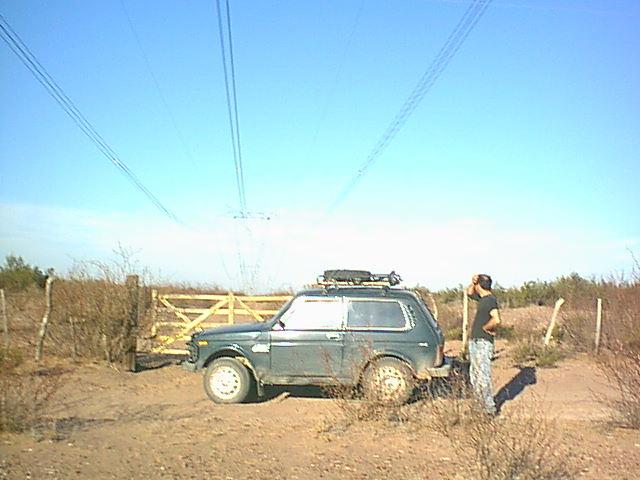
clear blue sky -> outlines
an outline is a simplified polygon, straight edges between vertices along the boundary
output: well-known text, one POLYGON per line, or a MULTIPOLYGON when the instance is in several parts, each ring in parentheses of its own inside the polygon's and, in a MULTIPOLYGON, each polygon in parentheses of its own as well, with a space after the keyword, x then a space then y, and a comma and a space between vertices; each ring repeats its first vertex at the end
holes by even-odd
POLYGON ((505 285, 577 270, 585 275, 606 274, 632 266, 629 251, 640 250, 640 29, 639 1, 496 0, 398 136, 339 209, 328 219, 322 216, 347 181, 355 173, 432 60, 469 3, 461 0, 346 1, 231 1, 248 209, 272 214, 272 221, 256 221, 249 234, 227 217, 237 204, 214 1, 124 1, 186 146, 181 141, 152 80, 119 1, 1 1, 1 13, 94 126, 152 192, 186 224, 173 226, 91 144, 3 42, 0 46, 0 253, 17 253, 42 266, 65 270, 74 258, 105 258, 118 243, 137 251, 142 262, 169 279, 238 285, 236 252, 239 247, 251 265, 258 264, 258 284, 277 286, 310 280, 324 267, 398 268, 411 281, 437 286, 462 282, 475 270, 488 270, 505 285))

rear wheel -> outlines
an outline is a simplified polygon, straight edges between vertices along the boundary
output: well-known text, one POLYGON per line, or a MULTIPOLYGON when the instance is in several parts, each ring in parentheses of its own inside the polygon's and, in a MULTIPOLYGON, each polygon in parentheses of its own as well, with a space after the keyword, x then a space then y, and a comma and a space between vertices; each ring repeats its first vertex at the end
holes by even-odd
POLYGON ((208 366, 204 374, 204 387, 207 394, 212 401, 223 404, 240 403, 246 400, 249 394, 251 386, 251 375, 245 366, 234 358, 228 357, 223 357, 215 360, 208 366))
POLYGON ((404 403, 410 398, 415 386, 415 379, 409 367, 403 362, 395 358, 389 357, 377 360, 369 365, 365 371, 362 385, 365 398, 374 400, 389 404, 399 404, 404 403))

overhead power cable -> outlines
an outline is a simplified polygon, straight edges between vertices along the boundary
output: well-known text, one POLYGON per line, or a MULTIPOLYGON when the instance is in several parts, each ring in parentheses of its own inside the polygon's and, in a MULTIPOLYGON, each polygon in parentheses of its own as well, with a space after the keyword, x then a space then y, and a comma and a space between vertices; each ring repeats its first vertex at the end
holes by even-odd
POLYGON ((138 190, 142 192, 162 213, 174 221, 179 222, 178 218, 147 188, 133 172, 119 157, 112 148, 97 131, 94 127, 79 110, 31 51, 2 15, 0 15, 0 35, 11 50, 17 55, 20 60, 87 137, 91 140, 104 156, 116 166, 138 190))
POLYGON ((327 97, 325 101, 310 144, 309 152, 314 151, 320 131, 323 126, 329 107, 332 103, 335 92, 342 73, 343 67, 357 30, 359 22, 364 6, 365 0, 361 0, 346 41, 331 85, 329 89, 327 97))
POLYGON ((229 1, 225 0, 225 20, 223 26, 223 17, 220 0, 216 0, 217 13, 218 19, 218 28, 225 85, 225 89, 228 112, 229 123, 237 187, 239 206, 241 216, 247 215, 247 207, 243 165, 237 95, 237 91, 235 73, 235 63, 233 51, 232 28, 229 1))
POLYGON ((153 70, 148 56, 143 46, 139 35, 132 18, 127 8, 124 0, 120 0, 121 5, 130 28, 144 62, 147 70, 151 78, 158 93, 158 95, 169 118, 176 135, 182 146, 186 156, 193 165, 196 166, 196 162, 180 128, 166 98, 166 97, 153 70))
POLYGON ((488 8, 492 0, 474 0, 468 7, 456 26, 436 56, 396 115, 354 176, 350 180, 341 191, 329 209, 329 213, 340 205, 379 158, 405 124, 410 116, 415 110, 460 48, 470 33, 488 8))

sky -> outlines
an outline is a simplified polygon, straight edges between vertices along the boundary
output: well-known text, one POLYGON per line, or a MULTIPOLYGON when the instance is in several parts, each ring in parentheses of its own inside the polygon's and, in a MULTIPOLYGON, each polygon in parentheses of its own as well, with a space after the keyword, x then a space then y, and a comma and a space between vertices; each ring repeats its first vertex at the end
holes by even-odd
POLYGON ((337 197, 361 166, 432 61, 469 4, 468 0, 287 0, 230 0, 239 117, 248 220, 234 218, 239 210, 215 0, 170 1, 114 0, 0 0, 0 13, 124 163, 179 220, 175 222, 162 213, 91 143, 3 42, 0 49, 0 255, 19 254, 30 263, 64 273, 77 261, 113 259, 115 249, 124 248, 161 281, 262 290, 294 288, 313 281, 326 268, 358 268, 381 272, 397 270, 407 282, 435 289, 466 283, 473 273, 486 272, 504 286, 576 272, 586 276, 621 275, 633 267, 633 255, 640 256, 640 29, 640 3, 632 0, 495 0, 390 145, 334 209, 337 197))

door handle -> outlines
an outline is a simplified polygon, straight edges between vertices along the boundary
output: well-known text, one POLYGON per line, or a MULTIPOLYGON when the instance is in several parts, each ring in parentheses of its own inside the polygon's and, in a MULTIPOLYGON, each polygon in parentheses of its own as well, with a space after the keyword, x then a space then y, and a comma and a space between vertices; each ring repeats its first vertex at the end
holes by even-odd
POLYGON ((326 335, 327 339, 334 340, 339 340, 341 339, 341 335, 340 333, 336 333, 330 332, 332 333, 326 333, 326 335))

